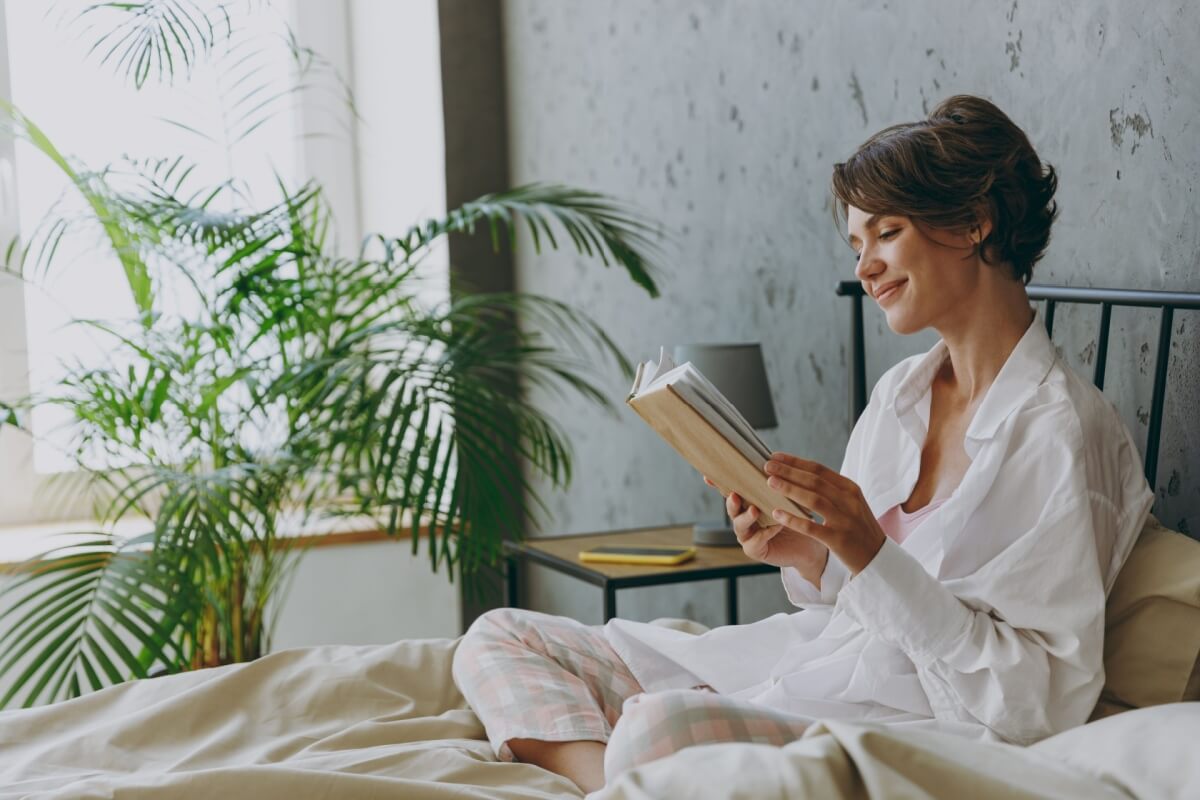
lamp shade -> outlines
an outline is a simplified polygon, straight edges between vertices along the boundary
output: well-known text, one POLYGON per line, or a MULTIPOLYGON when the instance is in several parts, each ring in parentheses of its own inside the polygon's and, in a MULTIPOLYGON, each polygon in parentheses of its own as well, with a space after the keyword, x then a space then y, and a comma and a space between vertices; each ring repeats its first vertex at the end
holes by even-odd
POLYGON ((776 428, 777 422, 761 349, 758 343, 740 344, 688 344, 676 346, 674 352, 675 363, 691 362, 743 415, 751 426, 757 429, 776 428))

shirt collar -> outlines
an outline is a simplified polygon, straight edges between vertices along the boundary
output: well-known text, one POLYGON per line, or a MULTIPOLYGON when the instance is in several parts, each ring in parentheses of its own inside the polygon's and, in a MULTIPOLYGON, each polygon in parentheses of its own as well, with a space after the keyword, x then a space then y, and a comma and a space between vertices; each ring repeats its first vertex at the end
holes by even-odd
MULTIPOLYGON (((1004 420, 1008 418, 1045 378, 1057 357, 1056 349, 1036 315, 1005 362, 974 415, 965 435, 966 440, 982 441, 991 438, 1004 420)), ((918 416, 916 407, 929 393, 933 378, 948 355, 948 349, 943 340, 939 340, 917 363, 898 385, 892 403, 893 411, 919 445, 924 437, 925 424, 918 416)), ((973 456, 976 448, 967 443, 968 455, 973 456)))

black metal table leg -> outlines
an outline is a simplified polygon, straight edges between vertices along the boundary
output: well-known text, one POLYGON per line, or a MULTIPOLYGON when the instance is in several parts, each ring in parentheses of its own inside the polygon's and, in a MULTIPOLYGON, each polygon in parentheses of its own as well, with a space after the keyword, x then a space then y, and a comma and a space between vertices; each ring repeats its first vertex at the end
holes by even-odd
POLYGON ((730 577, 726 579, 727 583, 726 594, 727 624, 732 625, 738 624, 738 614, 737 577, 730 577))
POLYGON ((603 588, 604 594, 604 622, 606 623, 616 616, 616 588, 610 583, 605 583, 603 588))
POLYGON ((518 576, 519 565, 517 558, 514 556, 506 557, 506 576, 507 602, 508 607, 517 609, 519 597, 518 576))

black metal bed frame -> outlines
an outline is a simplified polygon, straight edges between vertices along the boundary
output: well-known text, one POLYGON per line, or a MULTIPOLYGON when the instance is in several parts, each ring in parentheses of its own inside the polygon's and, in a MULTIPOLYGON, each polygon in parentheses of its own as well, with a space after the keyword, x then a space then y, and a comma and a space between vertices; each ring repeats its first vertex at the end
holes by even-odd
MULTIPOLYGON (((1058 303, 1101 304, 1100 328, 1093 381, 1097 388, 1103 389, 1112 308, 1116 306, 1127 307, 1156 307, 1161 310, 1160 325, 1145 457, 1145 472, 1148 483, 1156 491, 1156 477, 1174 310, 1200 310, 1200 293, 1070 287, 1030 284, 1025 287, 1030 300, 1044 300, 1044 319, 1048 335, 1052 335, 1055 309, 1058 303)), ((866 295, 860 281, 840 281, 836 287, 836 294, 852 298, 851 342, 852 358, 850 381, 850 411, 853 423, 866 407, 867 396, 862 301, 866 295)))

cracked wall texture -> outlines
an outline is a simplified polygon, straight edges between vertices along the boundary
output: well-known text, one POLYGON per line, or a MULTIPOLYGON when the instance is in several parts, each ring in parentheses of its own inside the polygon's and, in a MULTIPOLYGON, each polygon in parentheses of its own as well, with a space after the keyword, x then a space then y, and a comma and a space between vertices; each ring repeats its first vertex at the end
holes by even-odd
MULTIPOLYGON (((883 126, 921 118, 943 97, 963 91, 991 98, 1027 132, 1040 155, 1059 170, 1061 215, 1034 281, 1049 284, 1200 291, 1200 126, 1199 6, 1189 2, 1055 4, 970 2, 942 4, 606 0, 593 3, 507 0, 504 9, 512 182, 543 180, 586 186, 634 203, 675 232, 660 300, 651 300, 618 272, 568 253, 534 254, 526 241, 518 256, 518 287, 574 303, 594 315, 633 359, 648 359, 662 343, 762 341, 781 426, 764 437, 776 447, 839 466, 847 436, 848 302, 832 295, 836 279, 853 279, 853 257, 830 220, 828 187, 830 168, 883 126)), ((529 398, 560 421, 573 444, 577 474, 567 491, 536 484, 548 507, 534 535, 573 533, 720 518, 721 499, 626 407, 606 416, 580 399, 533 391, 529 398)), ((1178 312, 1175 319, 1155 513, 1168 525, 1200 535, 1200 312, 1178 312)), ((1105 390, 1144 449, 1158 326, 1157 311, 1120 309, 1114 312, 1105 390)), ((688 616, 713 624, 722 622, 722 585, 716 583, 624 591, 617 600, 623 617, 688 616)), ((598 623, 599 592, 536 570, 530 582, 532 606, 598 623)), ((1067 362, 1090 376, 1095 354, 1097 307, 1059 307, 1053 336, 1067 362)), ((869 384, 903 356, 929 348, 937 335, 895 336, 873 305, 866 313, 869 384)), ((790 608, 773 576, 742 580, 744 620, 790 608)), ((610 367, 598 380, 619 405, 628 384, 610 367)))

